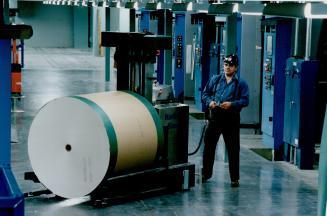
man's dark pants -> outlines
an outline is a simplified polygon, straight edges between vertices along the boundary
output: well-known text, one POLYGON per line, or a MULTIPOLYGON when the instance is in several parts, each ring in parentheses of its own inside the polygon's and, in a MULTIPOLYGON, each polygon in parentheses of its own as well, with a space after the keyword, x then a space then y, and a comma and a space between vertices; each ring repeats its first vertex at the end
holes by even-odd
POLYGON ((240 139, 240 116, 239 112, 224 110, 220 108, 212 109, 212 117, 209 121, 209 123, 205 133, 204 140, 205 145, 203 155, 203 167, 202 174, 205 179, 211 178, 214 162, 217 143, 221 134, 222 134, 224 139, 229 161, 229 167, 230 177, 231 181, 235 181, 239 180, 239 171, 240 139))

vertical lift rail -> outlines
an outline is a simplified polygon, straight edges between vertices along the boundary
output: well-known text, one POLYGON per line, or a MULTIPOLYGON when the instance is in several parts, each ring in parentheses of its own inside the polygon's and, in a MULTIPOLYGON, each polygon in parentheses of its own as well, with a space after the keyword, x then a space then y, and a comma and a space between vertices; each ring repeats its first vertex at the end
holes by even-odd
POLYGON ((326 208, 327 202, 327 190, 326 186, 327 182, 327 114, 327 106, 326 109, 325 118, 324 122, 323 131, 321 139, 322 140, 320 152, 319 167, 318 188, 318 216, 321 216, 326 215, 327 211, 327 206, 326 208))
POLYGON ((0 0, 0 132, 1 130, 0 137, 0 215, 24 215, 24 196, 20 190, 12 172, 10 164, 11 160, 10 132, 11 126, 10 115, 11 117, 11 102, 10 98, 11 94, 11 39, 27 39, 31 37, 33 33, 31 26, 25 25, 6 25, 3 18, 4 12, 3 1, 0 0))

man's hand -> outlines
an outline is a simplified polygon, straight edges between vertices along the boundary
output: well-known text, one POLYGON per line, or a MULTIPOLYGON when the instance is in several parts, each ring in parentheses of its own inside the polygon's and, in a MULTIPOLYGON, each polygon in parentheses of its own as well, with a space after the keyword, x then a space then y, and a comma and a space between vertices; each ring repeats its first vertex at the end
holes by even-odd
POLYGON ((220 107, 223 109, 230 109, 231 107, 231 102, 224 102, 220 104, 220 107))
POLYGON ((214 101, 211 101, 209 105, 210 110, 211 109, 214 109, 217 105, 218 104, 214 101))

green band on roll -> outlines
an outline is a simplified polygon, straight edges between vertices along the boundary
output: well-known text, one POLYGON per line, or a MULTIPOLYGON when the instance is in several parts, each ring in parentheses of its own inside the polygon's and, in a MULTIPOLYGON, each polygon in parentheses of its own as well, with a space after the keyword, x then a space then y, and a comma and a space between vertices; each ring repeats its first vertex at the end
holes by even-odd
POLYGON ((106 174, 111 174, 114 169, 116 165, 117 160, 118 148, 116 132, 115 131, 112 123, 107 114, 102 110, 100 106, 99 106, 94 102, 86 98, 78 96, 71 96, 71 97, 79 100, 85 103, 91 107, 98 113, 102 120, 106 129, 107 135, 109 139, 110 149, 110 158, 109 167, 106 174))
POLYGON ((160 118, 157 112, 153 106, 147 99, 136 93, 129 91, 122 91, 124 92, 134 96, 136 98, 145 105, 146 109, 147 108, 151 115, 154 121, 157 132, 158 146, 158 147, 156 155, 155 160, 158 160, 163 150, 164 144, 164 134, 163 129, 160 118))

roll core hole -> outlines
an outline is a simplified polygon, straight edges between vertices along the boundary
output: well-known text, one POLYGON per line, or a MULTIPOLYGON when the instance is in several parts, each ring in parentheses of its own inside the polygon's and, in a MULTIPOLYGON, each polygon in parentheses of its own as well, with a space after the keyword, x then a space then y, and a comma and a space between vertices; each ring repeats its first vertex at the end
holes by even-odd
POLYGON ((65 148, 67 152, 68 150, 68 152, 71 151, 72 148, 70 144, 66 144, 65 148))

